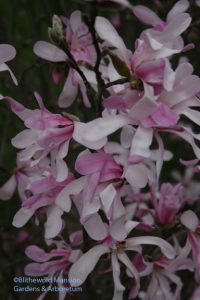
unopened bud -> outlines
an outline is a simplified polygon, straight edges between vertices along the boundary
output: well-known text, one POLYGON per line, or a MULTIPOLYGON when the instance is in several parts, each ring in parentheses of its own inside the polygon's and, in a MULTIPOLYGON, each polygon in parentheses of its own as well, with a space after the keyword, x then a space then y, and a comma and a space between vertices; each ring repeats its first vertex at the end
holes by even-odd
POLYGON ((62 41, 64 37, 63 29, 63 25, 61 19, 56 15, 54 15, 52 19, 52 27, 48 28, 48 32, 49 36, 52 40, 53 42, 60 43, 60 41, 62 41))

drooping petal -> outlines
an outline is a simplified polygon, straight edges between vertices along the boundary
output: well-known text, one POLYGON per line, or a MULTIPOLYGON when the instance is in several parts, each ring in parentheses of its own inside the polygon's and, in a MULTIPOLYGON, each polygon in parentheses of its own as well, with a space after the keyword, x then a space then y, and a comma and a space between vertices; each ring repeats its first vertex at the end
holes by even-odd
POLYGON ((75 287, 81 285, 86 279, 88 275, 92 272, 96 265, 100 257, 105 254, 110 252, 109 248, 106 246, 102 245, 98 245, 94 247, 87 252, 82 255, 72 266, 69 271, 69 275, 68 273, 69 278, 79 278, 80 280, 80 282, 72 282, 71 285, 75 287))
POLYGON ((125 290, 125 288, 120 281, 120 266, 117 257, 115 253, 112 253, 111 257, 112 265, 113 276, 114 284, 114 295, 112 299, 113 300, 123 300, 123 293, 125 290))
POLYGON ((14 74, 11 69, 7 66, 8 65, 4 63, 0 63, 0 72, 3 71, 8 71, 10 74, 13 81, 15 85, 18 85, 18 82, 14 74))
POLYGON ((175 254, 176 254, 175 250, 169 243, 162 239, 157 237, 151 236, 143 236, 139 237, 136 237, 127 239, 126 242, 127 247, 130 248, 133 246, 138 245, 154 245, 158 246, 166 257, 170 259, 174 258, 175 254))
POLYGON ((59 234, 62 228, 63 222, 61 217, 63 213, 63 210, 58 207, 59 206, 53 205, 47 209, 47 220, 45 224, 45 239, 49 239, 53 238, 59 234))
POLYGON ((17 184, 15 175, 12 175, 9 179, 0 189, 0 200, 9 200, 13 195, 15 191, 17 184))
POLYGON ((135 282, 134 286, 134 290, 132 289, 131 297, 135 297, 137 296, 140 285, 139 279, 139 275, 137 270, 133 264, 125 253, 118 253, 117 255, 119 259, 127 268, 127 271, 128 269, 130 275, 134 278, 135 282))
POLYGON ((22 207, 15 215, 13 220, 12 225, 18 228, 20 228, 25 225, 30 218, 31 218, 35 211, 35 210, 28 208, 22 207))
POLYGON ((66 80, 62 91, 58 99, 58 103, 59 107, 63 108, 67 108, 67 107, 71 106, 71 105, 74 101, 77 95, 78 91, 78 87, 76 82, 74 82, 73 77, 73 71, 70 69, 69 73, 66 80))

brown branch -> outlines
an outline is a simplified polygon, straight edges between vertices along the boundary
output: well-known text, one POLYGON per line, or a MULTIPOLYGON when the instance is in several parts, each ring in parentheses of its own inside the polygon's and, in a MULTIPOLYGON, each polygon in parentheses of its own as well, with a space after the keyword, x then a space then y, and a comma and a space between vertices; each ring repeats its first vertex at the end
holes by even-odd
POLYGON ((130 81, 129 78, 122 78, 108 83, 105 85, 105 88, 108 88, 115 85, 127 83, 130 81))

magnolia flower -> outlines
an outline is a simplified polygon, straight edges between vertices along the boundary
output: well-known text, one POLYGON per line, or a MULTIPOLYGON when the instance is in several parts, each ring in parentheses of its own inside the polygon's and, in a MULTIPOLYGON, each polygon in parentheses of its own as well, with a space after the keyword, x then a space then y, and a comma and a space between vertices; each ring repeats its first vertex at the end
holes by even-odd
POLYGON ((23 120, 25 125, 27 128, 12 139, 12 143, 17 149, 22 149, 18 155, 18 159, 23 162, 29 161, 31 167, 35 166, 42 160, 50 155, 52 173, 58 182, 64 181, 68 175, 68 168, 64 160, 68 152, 69 142, 72 136, 74 127, 72 120, 59 114, 52 113, 46 109, 40 96, 35 92, 35 96, 41 109, 30 110, 7 96, 7 100, 11 105, 11 110, 23 120))
POLYGON ((17 166, 14 170, 12 175, 8 180, 0 189, 0 199, 3 200, 7 200, 11 199, 16 189, 17 188, 20 198, 23 199, 25 198, 26 191, 31 182, 39 178, 40 178, 45 171, 49 170, 49 161, 44 159, 40 161, 37 165, 33 166, 32 167, 30 161, 22 161, 19 159, 19 155, 17 155, 17 159, 16 162, 17 166))
POLYGON ((46 213, 47 217, 45 224, 45 238, 47 239, 52 238, 59 234, 62 229, 63 225, 63 221, 61 217, 64 212, 55 204, 55 200, 60 192, 64 188, 74 179, 73 175, 69 173, 68 178, 61 182, 57 182, 55 178, 50 173, 46 172, 46 176, 41 176, 40 178, 33 181, 29 184, 26 190, 26 194, 31 195, 22 198, 21 207, 15 215, 13 221, 13 225, 19 228, 25 225, 30 218, 34 215, 38 215, 46 213))
MULTIPOLYGON (((42 249, 37 246, 33 245, 27 247, 25 251, 26 256, 36 262, 28 264, 25 268, 24 273, 28 276, 35 276, 33 277, 39 276, 39 277, 47 275, 49 280, 58 277, 65 280, 68 276, 68 271, 72 263, 73 263, 79 258, 81 254, 81 250, 72 250, 71 246, 67 244, 61 240, 58 241, 54 240, 48 242, 48 245, 52 244, 56 245, 56 249, 51 250, 50 252, 46 252, 42 249)), ((64 300, 67 292, 59 292, 59 300, 64 300)), ((63 287, 65 284, 59 279, 58 284, 59 287, 63 287)), ((45 292, 40 295, 39 299, 43 299, 46 296, 47 292, 45 292)), ((72 245, 76 246, 76 242, 72 245)), ((50 281, 50 287, 52 284, 50 281)))
POLYGON ((153 11, 146 7, 141 5, 134 6, 133 11, 136 16, 145 24, 152 25, 153 29, 148 29, 143 31, 140 38, 148 42, 149 46, 153 49, 162 52, 167 52, 168 57, 169 56, 175 53, 182 51, 183 47, 183 40, 180 35, 187 29, 191 22, 191 18, 189 14, 185 13, 189 6, 189 1, 185 0, 179 0, 173 7, 168 14, 166 21, 161 20, 153 11))
POLYGON ((178 196, 179 194, 183 188, 181 184, 179 184, 173 187, 170 183, 163 183, 161 186, 160 193, 156 194, 156 185, 152 186, 151 191, 151 201, 154 207, 155 211, 155 218, 157 222, 163 225, 169 225, 176 220, 176 217, 179 210, 181 206, 180 200, 178 196))
POLYGON ((71 200, 70 195, 80 195, 82 202, 82 207, 80 213, 81 217, 80 222, 85 223, 88 219, 88 218, 98 211, 101 207, 100 197, 101 199, 104 196, 107 202, 107 206, 116 206, 116 214, 117 212, 117 206, 119 210, 119 215, 121 212, 121 206, 120 199, 116 198, 116 194, 121 184, 122 180, 121 178, 123 171, 121 166, 117 164, 111 155, 104 152, 94 153, 90 153, 89 151, 85 151, 80 154, 76 161, 75 168, 77 172, 84 176, 72 182, 61 191, 56 200, 57 205, 66 212, 69 212, 71 205, 71 200))
MULTIPOLYGON (((120 281, 120 266, 119 262, 123 263, 127 269, 129 277, 133 278, 135 282, 135 288, 134 295, 136 296, 138 292, 139 286, 139 274, 137 270, 134 266, 129 258, 126 253, 126 251, 132 251, 141 252, 141 245, 155 245, 159 247, 164 255, 170 259, 174 258, 175 251, 171 245, 165 241, 160 238, 151 236, 144 236, 129 238, 126 237, 131 231, 134 228, 140 223, 132 221, 124 222, 124 218, 120 218, 111 223, 108 228, 108 234, 104 241, 99 245, 95 246, 87 252, 82 255, 72 266, 69 271, 69 276, 73 278, 79 277, 83 283, 91 272, 92 272, 101 256, 110 252, 111 256, 111 261, 113 274, 114 286, 114 294, 113 299, 122 299, 125 288, 120 281)), ((78 283, 71 283, 71 286, 76 286, 81 285, 78 283)))
MULTIPOLYGON (((175 238, 175 247, 177 255, 174 259, 169 260, 169 259, 165 257, 155 258, 152 263, 147 263, 143 261, 144 269, 141 275, 144 276, 151 274, 151 279, 148 287, 142 299, 146 300, 150 300, 157 299, 155 300, 164 299, 169 300, 171 299, 176 300, 180 299, 180 295, 183 284, 176 272, 182 270, 188 270, 193 271, 193 262, 188 256, 190 252, 190 246, 188 242, 186 244, 182 249, 175 238), (175 285, 177 287, 173 290, 171 285, 175 285)), ((133 260, 135 266, 137 267, 137 260, 135 264, 133 260)), ((142 264, 140 262, 139 266, 142 264)))

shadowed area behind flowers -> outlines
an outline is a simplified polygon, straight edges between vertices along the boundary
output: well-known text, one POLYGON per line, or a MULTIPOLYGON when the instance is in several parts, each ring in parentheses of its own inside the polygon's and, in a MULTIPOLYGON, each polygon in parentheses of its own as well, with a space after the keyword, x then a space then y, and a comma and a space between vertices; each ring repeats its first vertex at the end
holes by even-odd
MULTIPOLYGON (((57 112, 61 112, 64 110, 58 108, 56 104, 64 82, 58 85, 53 84, 50 79, 53 69, 53 65, 36 57, 32 50, 36 41, 40 40, 49 41, 48 32, 54 14, 69 16, 73 10, 79 9, 86 14, 95 13, 109 18, 117 26, 119 21, 124 26, 120 26, 119 31, 126 44, 131 49, 135 48, 133 42, 145 26, 140 23, 128 10, 108 1, 101 5, 95 4, 95 10, 89 2, 78 0, 60 0, 54 1, 38 0, 34 1, 18 0, 0 0, 0 43, 7 43, 15 46, 17 53, 15 60, 9 63, 17 78, 19 84, 15 87, 12 83, 8 74, 0 73, 0 89, 2 94, 11 96, 26 106, 32 108, 36 108, 36 103, 33 95, 33 91, 38 91, 43 97, 47 108, 52 111, 57 112)), ((6 202, 0 201, 0 290, 1 299, 14 300, 36 299, 36 293, 17 293, 13 292, 13 278, 16 276, 22 276, 24 267, 29 260, 24 254, 24 250, 27 245, 34 244, 44 246, 42 226, 36 226, 33 219, 22 229, 17 229, 11 226, 14 214, 18 210, 20 202, 16 192, 11 201, 6 202)), ((0 105, 0 186, 7 180, 15 167, 15 157, 16 151, 9 141, 23 128, 22 122, 13 114, 5 103, 0 105)), ((67 299, 81 300, 90 299, 99 299, 110 300, 112 296, 112 282, 106 272, 102 277, 97 266, 95 281, 92 274, 84 284, 82 293, 74 293, 68 296, 67 299), (102 296, 103 291, 106 291, 102 296)), ((200 75, 200 37, 199 33, 200 23, 200 8, 192 4, 189 11, 193 18, 192 24, 184 35, 186 43, 193 43, 197 46, 186 55, 194 66, 196 75, 200 75)), ((164 16, 169 9, 176 1, 151 1, 150 7, 154 9, 160 16, 164 16)), ((81 109, 82 102, 78 101, 71 107, 67 111, 78 115, 81 120, 90 121, 93 112, 89 111, 86 116, 81 109)), ((67 223, 68 227, 74 229, 78 228, 74 220, 75 211, 68 216, 67 223)), ((74 150, 70 158, 70 162, 72 166, 78 151, 74 150)), ((181 146, 175 142, 173 143, 177 156, 181 146)), ((184 294, 184 300, 188 300, 187 295, 191 293, 192 286, 184 294)), ((135 4, 147 4, 147 1, 131 1, 135 4)), ((55 295, 49 292, 48 299, 55 299, 55 295)), ((173 159, 167 166, 170 169, 175 162, 173 159)), ((178 55, 173 62, 176 64, 178 60, 178 55)), ((190 148, 186 146, 185 152, 190 151, 190 148)), ((105 268, 109 267, 105 259, 105 268)))

